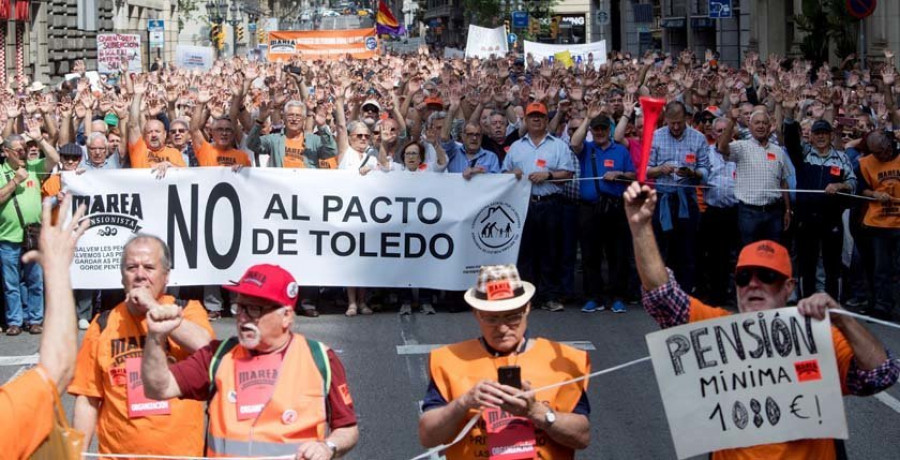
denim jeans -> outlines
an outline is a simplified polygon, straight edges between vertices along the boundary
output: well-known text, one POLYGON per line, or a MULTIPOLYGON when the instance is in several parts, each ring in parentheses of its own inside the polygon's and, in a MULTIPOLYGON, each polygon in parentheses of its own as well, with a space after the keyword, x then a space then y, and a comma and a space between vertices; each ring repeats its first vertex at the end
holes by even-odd
POLYGON ((781 243, 784 230, 784 216, 785 210, 784 205, 772 205, 764 207, 751 206, 740 203, 738 206, 738 225, 742 247, 754 242, 761 240, 770 240, 781 243))
POLYGON ((575 285, 575 271, 577 260, 579 220, 579 204, 569 199, 563 199, 561 202, 562 214, 563 218, 561 235, 563 245, 561 259, 562 268, 561 277, 561 287, 562 295, 567 298, 573 298, 576 292, 575 285))
POLYGON ((17 326, 39 324, 43 322, 43 283, 42 270, 37 263, 21 264, 21 243, 0 242, 0 263, 2 263, 2 270, 5 300, 7 305, 6 316, 8 326, 17 326))

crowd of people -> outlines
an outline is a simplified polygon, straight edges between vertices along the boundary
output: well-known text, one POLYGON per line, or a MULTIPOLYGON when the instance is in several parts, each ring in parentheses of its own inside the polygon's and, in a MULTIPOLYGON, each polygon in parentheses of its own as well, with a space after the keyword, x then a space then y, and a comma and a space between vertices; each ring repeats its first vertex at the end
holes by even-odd
MULTIPOLYGON (((65 388, 76 397, 73 427, 98 441, 100 452, 187 455, 295 454, 302 459, 329 459, 352 450, 360 436, 346 372, 333 350, 291 331, 295 313, 317 317, 316 288, 299 288, 292 275, 276 265, 254 265, 234 286, 206 286, 190 300, 166 295, 172 255, 159 237, 139 234, 122 249, 122 290, 69 292, 67 267, 82 227, 52 222, 50 209, 70 202, 58 172, 142 168, 164 176, 170 167, 268 167, 348 170, 360 174, 459 174, 468 181, 478 174, 508 173, 533 183, 517 266, 481 267, 476 286, 460 296, 474 312, 482 337, 433 351, 418 438, 428 448, 450 441, 475 413, 497 410, 531 427, 531 448, 545 457, 568 458, 591 442, 586 382, 560 386, 544 404, 529 389, 586 375, 591 368, 586 353, 525 333, 532 307, 558 312, 581 297, 582 312, 625 311, 627 302, 638 299, 663 328, 729 314, 704 303, 736 306, 741 312, 782 307, 796 297, 802 314, 820 319, 845 301, 886 319, 895 314, 900 258, 900 146, 892 128, 900 127, 899 85, 891 52, 868 63, 849 58, 834 68, 792 58, 747 54, 740 68, 717 64, 716 56, 611 53, 601 65, 591 56, 572 65, 513 54, 489 59, 442 59, 422 50, 415 56, 384 55, 366 60, 255 62, 241 58, 217 61, 209 71, 189 71, 166 64, 149 73, 127 69, 93 83, 84 75, 45 91, 38 85, 0 95, 4 161, 0 169, 0 243, 7 335, 46 333, 39 370, 2 392, 0 402, 22 412, 9 395, 65 388), (226 295, 236 318, 236 338, 216 341, 210 322, 222 316, 226 295), (652 139, 644 136, 644 95, 666 100, 652 139), (30 225, 42 222, 41 251, 21 258, 30 225), (60 310, 77 310, 79 328, 87 329, 76 360, 73 354, 75 318, 60 310), (242 371, 266 389, 246 393, 242 371), (494 382, 498 364, 521 370, 494 382), (583 287, 575 286, 580 253, 583 287), (204 434, 204 401, 209 419, 204 434)), ((866 396, 896 383, 900 365, 855 319, 835 320, 835 344, 846 392, 866 396)), ((723 454, 723 458, 795 452, 801 457, 834 458, 833 443, 805 440, 723 454)), ((373 314, 373 293, 348 285, 345 315, 373 314)), ((448 451, 448 458, 486 458, 479 424, 471 436, 448 451)), ((414 303, 430 314, 438 292, 401 291, 400 314, 410 314, 414 303)), ((26 400, 43 413, 47 403, 36 397, 26 400)))

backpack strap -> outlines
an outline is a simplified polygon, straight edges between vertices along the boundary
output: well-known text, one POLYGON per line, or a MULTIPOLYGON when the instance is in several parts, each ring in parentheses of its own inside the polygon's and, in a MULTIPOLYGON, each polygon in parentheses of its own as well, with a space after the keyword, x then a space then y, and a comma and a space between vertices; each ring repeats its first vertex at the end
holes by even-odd
POLYGON ((331 380, 332 376, 326 348, 322 343, 308 338, 306 338, 307 343, 312 355, 314 361, 319 372, 323 379, 323 394, 327 396, 331 385, 331 380))
POLYGON ((106 329, 108 322, 110 313, 112 309, 103 311, 97 315, 97 319, 96 320, 98 324, 101 333, 106 329))
POLYGON ((216 390, 215 377, 224 355, 231 351, 239 342, 237 337, 232 336, 220 343, 218 347, 213 354, 210 364, 209 373, 209 389, 208 391, 210 399, 215 394, 216 390))

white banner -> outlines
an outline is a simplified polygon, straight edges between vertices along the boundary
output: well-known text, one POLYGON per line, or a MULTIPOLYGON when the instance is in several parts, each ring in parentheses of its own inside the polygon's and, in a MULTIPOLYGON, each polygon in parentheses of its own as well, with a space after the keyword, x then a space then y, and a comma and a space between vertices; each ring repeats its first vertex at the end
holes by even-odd
POLYGON ((208 70, 212 68, 215 59, 213 49, 210 47, 186 45, 176 45, 175 61, 177 66, 181 68, 189 69, 208 70))
POLYGON ((596 69, 602 64, 606 63, 607 57, 606 40, 584 44, 567 44, 561 45, 545 44, 528 41, 524 41, 524 52, 526 56, 531 54, 537 62, 551 57, 560 52, 569 51, 573 61, 577 63, 581 60, 585 65, 588 61, 588 55, 593 53, 593 65, 596 69))
POLYGON ((444 47, 443 57, 446 59, 465 59, 465 52, 456 48, 448 47, 444 47))
POLYGON ((97 34, 97 40, 98 56, 97 60, 99 73, 109 73, 118 72, 122 61, 128 61, 128 69, 132 72, 140 72, 142 68, 140 41, 140 35, 134 34, 97 34))
POLYGON ((465 55, 466 58, 488 58, 492 54, 498 57, 502 57, 506 55, 508 47, 505 27, 501 26, 494 29, 485 28, 473 25, 469 25, 465 55))
POLYGON ((848 438, 847 427, 829 320, 817 321, 801 316, 794 307, 736 315, 679 326, 648 334, 646 338, 678 458, 682 459, 718 450, 810 438, 848 438))
POLYGON ((238 279, 248 266, 259 263, 279 264, 289 270, 301 285, 379 287, 419 287, 460 290, 473 286, 480 264, 515 263, 528 204, 530 183, 510 175, 480 175, 467 182, 459 174, 399 173, 360 175, 354 171, 334 171, 246 168, 236 174, 228 168, 169 169, 165 178, 157 181, 149 169, 87 172, 81 175, 63 173, 63 184, 75 198, 72 204, 86 203, 92 225, 79 242, 71 272, 75 288, 121 288, 119 265, 122 246, 137 232, 153 234, 168 242, 174 259, 169 285, 215 285, 238 279))

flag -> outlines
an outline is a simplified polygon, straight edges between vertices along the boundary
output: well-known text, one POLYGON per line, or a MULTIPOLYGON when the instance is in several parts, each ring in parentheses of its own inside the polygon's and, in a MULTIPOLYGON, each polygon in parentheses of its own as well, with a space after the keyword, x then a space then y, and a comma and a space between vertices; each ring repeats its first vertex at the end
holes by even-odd
POLYGON ((385 0, 379 0, 378 5, 378 10, 376 14, 376 32, 379 34, 386 34, 394 36, 399 36, 405 34, 406 30, 404 25, 398 22, 385 0))

